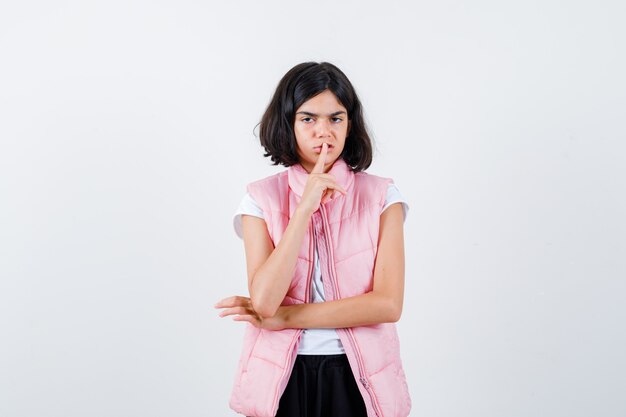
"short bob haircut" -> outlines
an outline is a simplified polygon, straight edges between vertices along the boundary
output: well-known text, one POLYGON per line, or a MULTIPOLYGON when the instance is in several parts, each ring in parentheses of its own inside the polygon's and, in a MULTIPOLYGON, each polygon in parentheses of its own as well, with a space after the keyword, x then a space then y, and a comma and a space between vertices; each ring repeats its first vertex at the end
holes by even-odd
POLYGON ((326 62, 305 62, 295 66, 286 73, 280 81, 273 96, 260 122, 260 142, 266 151, 264 157, 270 156, 274 166, 280 164, 287 167, 300 163, 297 151, 297 144, 294 131, 295 115, 296 110, 307 100, 328 89, 335 95, 340 103, 346 108, 350 125, 343 150, 340 156, 350 166, 353 172, 364 171, 369 167, 372 161, 372 144, 364 119, 361 103, 351 83, 342 71, 333 64, 326 62))

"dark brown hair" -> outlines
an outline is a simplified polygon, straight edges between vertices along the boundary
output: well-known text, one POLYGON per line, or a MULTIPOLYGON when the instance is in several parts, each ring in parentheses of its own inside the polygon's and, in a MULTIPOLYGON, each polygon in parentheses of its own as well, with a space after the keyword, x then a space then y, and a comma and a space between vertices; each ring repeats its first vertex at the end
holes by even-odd
POLYGON ((328 89, 335 95, 340 103, 346 108, 350 125, 343 150, 340 156, 351 167, 354 172, 367 170, 372 161, 372 143, 364 120, 362 106, 354 88, 343 72, 333 64, 326 62, 304 62, 293 67, 281 79, 269 104, 260 122, 260 143, 265 149, 264 157, 270 156, 274 165, 282 164, 287 167, 299 163, 299 158, 297 152, 297 144, 293 127, 295 120, 295 112, 305 101, 328 89))

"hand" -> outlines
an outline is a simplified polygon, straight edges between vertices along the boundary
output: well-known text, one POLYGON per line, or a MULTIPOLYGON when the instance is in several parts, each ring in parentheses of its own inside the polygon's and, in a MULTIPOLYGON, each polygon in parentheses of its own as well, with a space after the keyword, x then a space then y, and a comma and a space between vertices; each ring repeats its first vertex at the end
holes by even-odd
POLYGON ((269 318, 263 318, 257 314, 253 308, 249 297, 241 296, 231 296, 217 302, 214 306, 216 308, 227 308, 219 313, 219 317, 223 317, 234 314, 233 321, 248 321, 256 327, 268 330, 282 330, 286 328, 286 314, 287 306, 280 306, 275 315, 269 318))
POLYGON ((324 168, 326 160, 328 145, 324 142, 318 158, 315 165, 309 174, 299 207, 302 207, 310 213, 317 211, 320 205, 326 203, 329 199, 334 198, 335 192, 339 192, 345 195, 347 193, 336 181, 333 175, 324 173, 324 168))

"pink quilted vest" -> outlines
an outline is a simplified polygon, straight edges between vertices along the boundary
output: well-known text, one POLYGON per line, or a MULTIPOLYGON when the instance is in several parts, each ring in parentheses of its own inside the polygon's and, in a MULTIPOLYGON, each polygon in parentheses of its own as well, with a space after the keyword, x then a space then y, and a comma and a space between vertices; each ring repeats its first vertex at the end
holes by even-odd
MULTIPOLYGON (((346 196, 338 194, 314 212, 302 243, 290 287, 282 303, 288 305, 311 302, 311 283, 316 239, 327 301, 363 294, 372 290, 374 265, 376 257, 380 215, 385 200, 388 184, 394 180, 362 172, 354 173, 342 158, 338 158, 329 171, 347 192, 346 196)), ((340 338, 367 409, 368 417, 406 417, 410 413, 411 402, 401 361, 399 342, 395 323, 382 323, 374 325, 336 329, 340 338)), ((293 368, 302 329, 287 329, 280 331, 262 330, 247 322, 244 337, 244 341, 229 405, 235 411, 247 416, 274 417, 293 368)), ((301 198, 309 173, 298 163, 279 173, 248 184, 247 190, 263 210, 270 237, 277 246, 301 198)))

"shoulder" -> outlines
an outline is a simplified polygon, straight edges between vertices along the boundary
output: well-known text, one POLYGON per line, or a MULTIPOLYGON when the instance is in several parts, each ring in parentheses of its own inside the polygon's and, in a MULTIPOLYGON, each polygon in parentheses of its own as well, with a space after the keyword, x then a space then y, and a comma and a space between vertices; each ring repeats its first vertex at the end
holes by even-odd
POLYGON ((247 184, 248 191, 251 188, 260 188, 273 185, 278 182, 285 181, 287 180, 287 170, 283 170, 283 171, 252 181, 247 184))
POLYGON ((355 177, 358 177, 360 182, 366 184, 370 184, 372 188, 377 190, 378 195, 382 197, 382 204, 380 212, 381 214, 394 203, 401 203, 403 210, 403 219, 406 220, 409 209, 408 201, 404 198, 399 189, 392 178, 363 172, 355 173, 355 177))
POLYGON ((355 176, 355 185, 361 189, 369 189, 373 191, 378 194, 385 194, 387 189, 389 185, 393 183, 393 179, 386 177, 365 172, 356 172, 354 178, 355 176))
POLYGON ((261 203, 267 200, 274 198, 275 193, 283 193, 288 186, 288 174, 286 169, 282 171, 253 181, 247 184, 246 190, 257 202, 261 203))
POLYGON ((385 203, 381 211, 381 214, 390 206, 395 203, 399 203, 402 205, 403 213, 403 221, 406 221, 407 215, 410 208, 408 202, 401 193, 395 183, 390 183, 387 189, 385 203))
POLYGON ((358 180, 359 182, 371 184, 378 184, 387 186, 389 183, 393 183, 393 179, 388 177, 381 176, 362 171, 355 173, 355 180, 358 180))
POLYGON ((266 219, 271 221, 272 214, 277 212, 285 214, 289 212, 289 188, 288 169, 283 171, 252 181, 246 185, 247 192, 257 205, 263 212, 266 219))
POLYGON ((388 184, 394 181, 389 178, 369 173, 362 171, 354 172, 354 177, 351 193, 353 200, 353 205, 356 209, 360 210, 365 207, 371 207, 372 212, 378 216, 385 202, 387 192, 388 184))
POLYGON ((246 192, 241 201, 234 215, 233 219, 233 223, 234 229, 236 233, 239 238, 243 239, 242 215, 248 215, 258 217, 264 219, 265 217, 262 209, 252 197, 250 193, 246 192))

